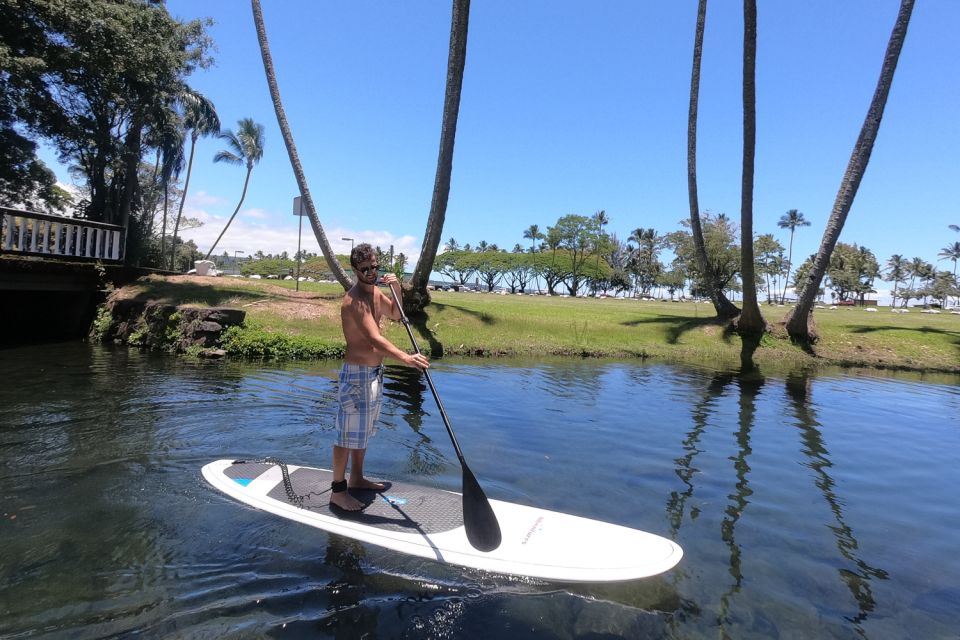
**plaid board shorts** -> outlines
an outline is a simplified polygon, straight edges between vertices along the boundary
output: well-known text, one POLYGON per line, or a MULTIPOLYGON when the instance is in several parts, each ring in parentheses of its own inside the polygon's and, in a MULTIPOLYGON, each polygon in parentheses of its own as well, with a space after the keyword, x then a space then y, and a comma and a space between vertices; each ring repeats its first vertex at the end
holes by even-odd
POLYGON ((376 432, 375 424, 379 417, 382 404, 382 392, 383 366, 370 366, 344 363, 339 374, 339 380, 337 424, 338 434, 336 445, 343 448, 354 449, 366 449, 369 438, 376 432))

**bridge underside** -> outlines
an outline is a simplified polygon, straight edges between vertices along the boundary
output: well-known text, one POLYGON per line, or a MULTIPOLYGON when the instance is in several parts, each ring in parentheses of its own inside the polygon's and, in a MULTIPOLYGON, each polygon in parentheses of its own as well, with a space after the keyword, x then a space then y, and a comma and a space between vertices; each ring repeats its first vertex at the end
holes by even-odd
POLYGON ((121 265, 105 265, 88 261, 80 262, 23 258, 0 255, 0 345, 6 346, 35 342, 45 342, 82 337, 87 334, 97 306, 105 298, 105 289, 112 284, 116 286, 130 282, 146 272, 121 265))

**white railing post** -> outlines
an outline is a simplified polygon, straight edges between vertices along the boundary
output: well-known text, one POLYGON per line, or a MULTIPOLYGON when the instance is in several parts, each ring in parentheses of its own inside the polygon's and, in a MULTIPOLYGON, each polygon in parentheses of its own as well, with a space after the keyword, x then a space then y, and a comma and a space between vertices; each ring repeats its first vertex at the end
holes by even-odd
POLYGON ((60 223, 51 223, 51 227, 55 226, 53 233, 53 245, 52 252, 56 255, 61 255, 60 246, 60 240, 61 232, 63 225, 60 223))
POLYGON ((5 213, 3 216, 3 221, 6 232, 3 243, 3 249, 6 251, 10 251, 12 247, 12 242, 14 234, 15 220, 14 216, 5 213))
POLYGON ((4 252, 45 255, 51 257, 72 257, 111 261, 122 261, 124 235, 127 231, 120 226, 53 215, 0 207, 0 249, 4 252))

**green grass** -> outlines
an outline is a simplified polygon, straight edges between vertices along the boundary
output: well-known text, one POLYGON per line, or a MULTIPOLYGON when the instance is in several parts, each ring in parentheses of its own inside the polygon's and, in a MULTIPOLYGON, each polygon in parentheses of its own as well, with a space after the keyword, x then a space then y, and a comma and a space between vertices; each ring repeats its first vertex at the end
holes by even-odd
MULTIPOLYGON (((740 362, 741 339, 713 319, 713 308, 709 303, 549 297, 447 292, 432 292, 433 303, 412 323, 422 350, 436 357, 455 355, 478 356, 588 356, 622 358, 646 357, 678 361, 735 364, 740 362)), ((792 343, 778 324, 789 308, 764 305, 761 312, 775 330, 763 340, 753 357, 759 365, 800 366, 843 365, 960 373, 960 315, 924 314, 913 308, 908 314, 895 314, 885 307, 872 314, 859 308, 817 309, 814 314, 821 337, 810 353, 792 343)), ((339 303, 343 292, 338 284, 302 283, 299 295, 290 281, 248 281, 242 284, 225 277, 203 285, 178 286, 176 282, 152 282, 137 295, 244 308, 252 331, 293 336, 314 347, 288 347, 307 358, 312 349, 326 353, 344 345, 339 323, 339 303), (291 316, 291 305, 311 304, 324 310, 323 316, 307 320, 291 316)), ((408 349, 409 340, 401 323, 384 322, 384 333, 396 344, 408 349)))

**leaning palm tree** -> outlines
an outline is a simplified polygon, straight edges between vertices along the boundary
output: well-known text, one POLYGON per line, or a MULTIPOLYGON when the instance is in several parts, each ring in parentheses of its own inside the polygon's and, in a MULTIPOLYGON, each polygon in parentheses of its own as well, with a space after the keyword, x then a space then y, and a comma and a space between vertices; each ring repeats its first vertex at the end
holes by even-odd
POLYGON ((252 0, 252 9, 264 68, 276 116, 301 195, 301 201, 305 208, 315 235, 328 267, 344 289, 352 287, 353 281, 347 274, 330 245, 319 219, 308 187, 305 175, 282 103, 271 55, 261 8, 260 0, 252 0))
POLYGON ((789 280, 790 272, 792 265, 792 248, 795 230, 798 227, 810 226, 811 223, 804 218, 804 214, 795 209, 791 209, 781 216, 777 224, 779 228, 790 230, 790 236, 787 263, 787 270, 780 300, 781 305, 785 303, 785 293, 789 280))
POLYGON ((695 37, 688 118, 688 147, 687 151, 688 163, 688 192, 690 208, 691 233, 696 250, 697 261, 702 274, 707 291, 718 317, 724 319, 735 318, 739 313, 739 309, 728 300, 718 285, 707 255, 699 211, 697 187, 696 160, 697 122, 700 73, 706 12, 706 0, 699 0, 695 37))
POLYGON ((859 136, 850 158, 817 254, 802 286, 802 291, 797 305, 785 317, 787 331, 793 340, 808 343, 816 339, 812 313, 815 297, 825 274, 834 248, 837 242, 868 164, 878 132, 889 93, 912 13, 914 0, 901 0, 899 12, 889 39, 877 86, 859 136))
MULTIPOLYGON (((756 96, 755 85, 757 22, 756 0, 744 0, 743 8, 744 12, 743 87, 743 147, 741 201, 741 270, 743 293, 743 308, 737 323, 738 331, 743 335, 758 336, 764 333, 766 325, 758 305, 753 240, 753 201, 756 135, 756 96)), ((744 361, 745 367, 753 363, 744 361)))
POLYGON ((196 144, 199 138, 211 135, 219 135, 220 129, 220 121, 212 102, 200 93, 188 88, 178 98, 183 110, 184 128, 190 132, 190 149, 183 189, 173 230, 169 263, 170 270, 174 270, 174 263, 176 252, 176 240, 189 187, 196 144))
POLYGON ((264 149, 264 127, 250 118, 245 118, 238 121, 238 128, 236 133, 228 129, 223 133, 219 137, 227 142, 228 149, 217 152, 214 158, 214 162, 223 162, 246 167, 246 174, 240 200, 223 230, 206 254, 204 260, 209 258, 237 214, 244 201, 253 167, 259 162, 262 157, 264 149))
POLYGON ((470 0, 453 0, 446 83, 439 151, 435 181, 422 250, 412 276, 411 289, 414 294, 410 299, 412 310, 422 309, 429 301, 427 286, 441 238, 449 195, 454 147, 466 55, 470 0))

